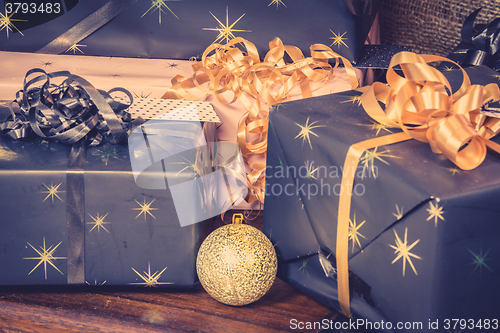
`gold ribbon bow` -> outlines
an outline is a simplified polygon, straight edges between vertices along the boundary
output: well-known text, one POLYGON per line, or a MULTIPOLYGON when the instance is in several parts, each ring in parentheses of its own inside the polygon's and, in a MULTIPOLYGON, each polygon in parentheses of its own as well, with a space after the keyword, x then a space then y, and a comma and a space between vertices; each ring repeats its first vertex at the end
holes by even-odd
POLYGON ((434 153, 443 154, 460 168, 466 170, 474 169, 482 163, 487 153, 486 146, 500 153, 500 145, 488 140, 500 132, 500 118, 489 118, 480 112, 481 107, 488 103, 500 100, 500 90, 495 83, 484 86, 472 85, 466 72, 457 64, 445 58, 431 55, 420 55, 410 52, 400 52, 392 58, 386 77, 388 85, 377 82, 371 86, 362 88, 361 102, 367 114, 376 121, 389 127, 400 128, 402 132, 367 140, 353 145, 349 148, 344 165, 345 172, 341 182, 343 190, 339 199, 336 254, 339 302, 343 313, 348 317, 352 317, 350 310, 348 259, 349 223, 352 189, 356 169, 360 158, 365 150, 412 139, 428 143, 434 153), (448 81, 442 73, 427 64, 436 61, 449 61, 458 66, 464 75, 461 87, 454 94, 448 81), (399 64, 404 76, 400 76, 394 69, 399 64), (384 109, 379 103, 386 105, 384 109))
POLYGON ((333 69, 337 68, 341 59, 347 72, 352 88, 356 88, 358 84, 354 69, 349 61, 322 44, 315 44, 310 47, 311 56, 306 58, 297 47, 283 44, 279 38, 273 39, 269 44, 270 50, 261 63, 256 47, 250 42, 237 36, 225 45, 213 44, 206 49, 201 60, 193 65, 194 75, 189 78, 178 75, 172 80, 172 88, 164 94, 161 98, 202 100, 213 94, 222 104, 229 104, 241 100, 247 111, 240 120, 237 137, 237 141, 248 169, 246 180, 242 182, 247 185, 249 191, 245 199, 249 202, 257 201, 264 202, 265 176, 265 163, 249 163, 249 155, 266 156, 269 106, 288 100, 291 90, 298 85, 303 98, 312 97, 311 82, 326 84, 332 78, 333 69), (294 63, 286 64, 284 58, 286 52, 294 63), (333 67, 328 63, 329 59, 337 59, 333 67))

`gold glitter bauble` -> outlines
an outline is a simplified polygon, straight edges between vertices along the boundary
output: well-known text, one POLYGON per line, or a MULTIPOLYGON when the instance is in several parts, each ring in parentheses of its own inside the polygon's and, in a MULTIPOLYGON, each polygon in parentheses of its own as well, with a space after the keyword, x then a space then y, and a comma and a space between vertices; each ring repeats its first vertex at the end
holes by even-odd
POLYGON ((241 306, 254 302, 263 296, 270 288, 275 280, 277 269, 277 258, 273 245, 263 233, 254 227, 244 224, 230 224, 214 230, 204 241, 200 247, 197 258, 197 271, 200 282, 209 295, 220 302, 230 305, 241 306))

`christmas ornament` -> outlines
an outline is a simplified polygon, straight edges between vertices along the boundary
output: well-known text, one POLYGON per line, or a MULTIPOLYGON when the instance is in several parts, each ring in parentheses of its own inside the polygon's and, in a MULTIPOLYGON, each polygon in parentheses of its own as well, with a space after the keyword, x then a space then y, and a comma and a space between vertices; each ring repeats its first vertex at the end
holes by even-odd
POLYGON ((261 231, 251 226, 242 223, 242 214, 233 214, 233 223, 219 228, 212 232, 201 245, 198 253, 196 266, 199 279, 206 292, 220 302, 230 305, 241 306, 254 302, 263 296, 270 288, 275 280, 277 269, 277 258, 273 245, 261 231))

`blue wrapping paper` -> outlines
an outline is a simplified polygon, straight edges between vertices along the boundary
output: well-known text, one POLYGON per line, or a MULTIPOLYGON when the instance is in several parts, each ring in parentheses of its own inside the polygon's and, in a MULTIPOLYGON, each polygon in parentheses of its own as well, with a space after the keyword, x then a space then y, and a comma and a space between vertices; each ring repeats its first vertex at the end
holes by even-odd
MULTIPOLYGON (((443 156, 434 154, 427 144, 413 140, 378 148, 362 158, 354 182, 349 239, 349 256, 351 307, 355 320, 380 324, 389 322, 394 326, 385 325, 381 331, 396 332, 397 322, 422 323, 418 331, 434 332, 429 325, 437 321, 441 330, 455 330, 446 319, 461 318, 498 324, 498 311, 500 299, 500 248, 497 241, 500 230, 499 200, 500 196, 500 179, 497 173, 500 157, 490 152, 481 166, 471 171, 460 171, 443 156)), ((351 91, 278 105, 271 111, 263 230, 275 245, 279 260, 278 276, 330 308, 339 309, 337 290, 335 259, 338 199, 343 164, 348 149, 352 144, 386 134, 392 129, 375 126, 358 103, 359 92, 351 91)), ((486 66, 467 68, 472 84, 497 83, 498 75, 486 66)), ((459 70, 444 71, 454 90, 463 80, 459 70)))
MULTIPOLYGON (((246 38, 256 45, 262 58, 269 49, 268 43, 277 36, 286 44, 297 46, 308 56, 310 45, 317 43, 332 45, 332 49, 352 61, 356 61, 360 55, 365 40, 379 6, 380 0, 318 0, 302 3, 283 1, 259 0, 248 3, 244 2, 191 0, 173 1, 99 0, 90 2, 82 0, 73 7, 68 5, 65 13, 50 20, 36 19, 41 24, 33 26, 21 20, 31 20, 36 14, 12 14, 11 23, 20 29, 21 33, 11 26, 9 36, 5 33, 0 34, 0 50, 11 51, 53 53, 70 53, 103 56, 188 59, 199 58, 205 49, 214 42, 226 43, 227 39, 236 36, 246 38), (66 32, 63 38, 57 39, 66 32)), ((49 14, 37 12, 38 18, 49 14)))

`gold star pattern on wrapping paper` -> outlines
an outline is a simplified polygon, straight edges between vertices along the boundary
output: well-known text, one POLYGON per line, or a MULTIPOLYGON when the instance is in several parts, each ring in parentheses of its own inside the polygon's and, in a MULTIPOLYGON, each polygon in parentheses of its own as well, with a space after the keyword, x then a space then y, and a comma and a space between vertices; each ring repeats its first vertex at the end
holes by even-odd
POLYGON ((370 128, 372 131, 376 130, 376 132, 375 136, 378 136, 381 130, 383 130, 387 132, 392 134, 393 133, 392 131, 388 129, 387 125, 373 121, 372 122, 371 120, 372 124, 358 124, 358 125, 370 128))
POLYGON ((490 76, 493 76, 491 77, 498 79, 496 80, 500 80, 500 74, 494 74, 490 76))
POLYGON ((78 47, 85 47, 88 45, 84 45, 75 43, 66 50, 65 53, 69 52, 73 52, 73 54, 76 54, 76 52, 81 52, 79 53, 83 54, 85 53, 78 47))
POLYGON ((400 259, 403 258, 403 276, 405 276, 406 261, 408 262, 416 275, 418 275, 416 270, 412 262, 411 257, 422 260, 422 258, 410 252, 415 245, 421 240, 419 239, 417 240, 410 245, 408 245, 407 238, 407 228, 405 228, 405 232, 404 241, 402 241, 396 231, 393 229, 395 236, 395 246, 389 243, 389 246, 395 249, 395 254, 397 254, 396 258, 390 263, 393 264, 400 259))
POLYGON ((459 168, 455 167, 451 168, 446 168, 446 170, 450 172, 452 175, 453 177, 456 174, 461 174, 462 172, 459 168))
POLYGON ((324 127, 326 126, 320 125, 313 126, 318 122, 316 121, 315 121, 310 124, 309 123, 309 117, 308 117, 304 126, 301 125, 297 123, 294 123, 301 128, 301 130, 297 136, 293 139, 302 138, 303 140, 303 144, 306 140, 309 144, 311 149, 313 149, 312 146, 311 142, 310 137, 311 134, 317 137, 319 137, 317 134, 312 131, 315 128, 324 127))
POLYGON ((346 103, 350 102, 354 104, 355 103, 357 103, 359 107, 360 105, 361 107, 361 96, 351 96, 350 98, 346 100, 341 102, 342 103, 346 103))
POLYGON ((148 98, 151 94, 151 92, 147 94, 144 94, 141 90, 141 93, 140 94, 136 94, 134 91, 133 93, 136 98, 148 98))
POLYGON ((162 13, 166 14, 165 10, 164 12, 164 8, 166 9, 173 15, 178 19, 179 19, 175 13, 165 4, 165 2, 170 1, 184 1, 182 0, 151 0, 151 5, 149 9, 141 16, 141 18, 143 17, 151 10, 155 11, 158 10, 159 20, 159 24, 161 24, 161 15, 162 13))
POLYGON ((49 61, 45 62, 43 61, 39 63, 41 63, 41 65, 43 65, 45 67, 52 67, 53 63, 49 61))
POLYGON ((93 222, 86 222, 86 224, 91 224, 94 226, 90 229, 89 233, 97 227, 97 232, 99 233, 101 228, 105 230, 105 231, 109 233, 109 232, 105 227, 104 225, 107 224, 111 224, 111 222, 105 222, 104 220, 107 216, 110 213, 105 214, 104 216, 100 216, 98 212, 95 218, 92 215, 88 214, 93 220, 93 222))
POLYGON ((45 276, 45 280, 47 280, 47 264, 51 265, 54 268, 60 273, 64 275, 54 263, 55 260, 68 259, 65 257, 54 257, 53 255, 54 253, 62 242, 54 246, 53 245, 46 249, 45 238, 44 236, 43 241, 43 246, 40 246, 40 250, 36 248, 28 242, 27 244, 40 256, 38 257, 26 257, 22 259, 35 260, 40 260, 36 265, 28 274, 29 275, 34 271, 43 263, 45 276))
POLYGON ((47 191, 42 191, 39 193, 48 193, 47 195, 42 202, 45 202, 50 196, 53 204, 54 202, 54 197, 58 198, 60 201, 64 201, 58 196, 58 193, 63 193, 66 191, 58 191, 58 189, 62 184, 62 182, 61 181, 58 185, 54 186, 52 183, 50 187, 46 186, 48 185, 42 184, 46 187, 47 191))
POLYGON ((297 270, 302 270, 302 275, 305 272, 309 278, 308 270, 309 266, 307 264, 308 260, 303 260, 301 264, 301 267, 297 270))
POLYGON ((341 36, 340 32, 337 34, 330 29, 329 28, 330 32, 335 36, 329 38, 333 40, 332 44, 330 44, 330 47, 334 45, 337 45, 339 49, 341 45, 343 45, 348 48, 347 44, 344 41, 344 39, 349 39, 343 36, 348 32, 344 32, 341 36))
POLYGON ((0 12, 0 31, 4 29, 6 29, 7 38, 9 38, 9 31, 13 31, 15 30, 21 34, 23 36, 24 36, 20 30, 11 22, 16 21, 22 21, 26 22, 28 20, 12 19, 12 16, 17 12, 13 12, 8 16, 7 17, 7 13, 5 10, 5 15, 0 12))
POLYGON ((155 219, 157 218, 150 212, 153 210, 158 210, 158 208, 152 208, 151 205, 155 200, 154 198, 151 202, 146 202, 146 200, 144 197, 144 201, 145 202, 141 203, 136 200, 134 201, 141 207, 137 208, 132 208, 132 210, 140 210, 140 213, 134 218, 137 219, 143 213, 145 222, 148 214, 155 219))
POLYGON ((195 176, 197 178, 201 177, 202 171, 199 167, 198 165, 193 162, 192 162, 186 158, 181 156, 181 158, 185 161, 183 162, 174 162, 171 164, 176 164, 187 165, 174 175, 176 177, 184 171, 190 169, 191 169, 195 176))
POLYGON ((94 280, 94 283, 90 283, 87 281, 84 282, 88 285, 97 286, 101 286, 103 285, 108 281, 106 280, 100 283, 97 282, 97 280, 94 280))
POLYGON ((287 8, 286 4, 281 0, 272 0, 271 4, 270 2, 268 6, 268 7, 272 5, 276 4, 276 5, 277 10, 280 4, 287 8))
POLYGON ((396 209, 396 213, 393 213, 393 215, 397 218, 395 219, 400 220, 403 216, 404 215, 403 211, 403 207, 401 207, 401 210, 397 204, 395 205, 396 209))
POLYGON ((355 214, 353 218, 353 220, 349 219, 349 231, 348 236, 349 234, 349 240, 352 241, 352 252, 354 252, 354 250, 356 243, 361 249, 361 243, 360 245, 359 237, 366 239, 366 237, 359 232, 359 230, 363 225, 366 221, 361 222, 359 225, 357 225, 356 218, 355 214))
POLYGON ((170 63, 167 63, 166 68, 171 69, 178 68, 178 64, 174 62, 170 63))
POLYGON ((306 172, 306 174, 304 178, 310 180, 310 179, 314 179, 317 180, 317 179, 314 175, 314 174, 318 169, 319 168, 312 169, 313 167, 313 163, 305 162, 306 172))
POLYGON ((444 69, 442 70, 447 71, 453 71, 456 69, 452 67, 444 66, 444 69))
POLYGON ((278 154, 278 159, 280 167, 284 168, 282 167, 284 167, 284 163, 278 154))
POLYGON ((143 274, 140 273, 132 267, 132 269, 143 281, 144 282, 132 283, 129 284, 136 285, 143 285, 146 287, 154 287, 158 285, 173 284, 172 282, 158 282, 158 280, 167 268, 166 266, 161 272, 156 271, 155 273, 151 274, 151 271, 150 264, 148 261, 148 272, 143 271, 143 274))
POLYGON ((203 28, 203 30, 208 30, 217 31, 220 33, 219 34, 213 43, 218 43, 216 42, 221 41, 224 39, 226 40, 226 44, 232 39, 236 37, 233 33, 234 32, 251 32, 251 30, 243 30, 233 29, 233 28, 236 24, 245 14, 241 15, 235 22, 230 25, 229 26, 228 13, 228 7, 226 7, 226 24, 224 25, 215 15, 210 12, 210 13, 219 24, 219 28, 203 28))
POLYGON ((118 153, 119 152, 114 149, 110 150, 105 150, 105 151, 98 149, 95 150, 97 151, 93 151, 92 154, 93 155, 97 156, 97 158, 101 159, 101 161, 105 163, 106 167, 111 157, 112 158, 119 160, 118 153))
POLYGON ((374 163, 376 159, 382 162, 387 165, 389 165, 390 164, 381 157, 399 158, 396 156, 388 154, 389 151, 381 152, 377 152, 378 146, 371 151, 367 149, 361 158, 360 162, 363 166, 362 179, 364 178, 365 170, 371 170, 371 171, 375 179, 376 177, 375 168, 374 163))
POLYGON ((469 264, 474 265, 474 268, 470 274, 471 275, 475 272, 478 267, 480 271, 480 275, 482 272, 482 268, 484 267, 493 272, 493 271, 486 263, 487 260, 490 260, 490 258, 486 258, 491 249, 489 249, 483 256, 483 252, 482 247, 478 255, 469 249, 467 250, 471 253, 473 261, 469 264))
POLYGON ((429 214, 428 218, 425 220, 429 221, 434 218, 435 225, 437 228, 438 219, 445 221, 444 217, 441 215, 445 212, 443 212, 443 207, 440 207, 438 203, 439 203, 439 199, 436 199, 436 205, 434 205, 432 201, 428 203, 431 204, 427 210, 429 214))

